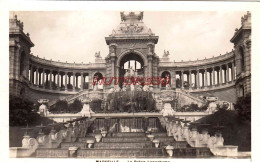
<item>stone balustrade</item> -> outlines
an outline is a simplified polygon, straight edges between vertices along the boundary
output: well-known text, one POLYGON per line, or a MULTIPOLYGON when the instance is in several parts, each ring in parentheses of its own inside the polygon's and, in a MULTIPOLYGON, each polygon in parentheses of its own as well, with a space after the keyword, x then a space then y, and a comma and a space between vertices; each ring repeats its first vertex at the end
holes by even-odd
MULTIPOLYGON (((171 81, 170 86, 166 86, 168 90, 172 88, 179 88, 188 90, 190 92, 195 92, 213 90, 221 88, 227 85, 233 84, 236 79, 236 69, 234 61, 234 51, 215 57, 207 59, 193 61, 171 62, 160 62, 158 66, 159 74, 159 77, 166 77, 161 75, 166 72, 170 75, 171 81), (176 67, 173 70, 172 67, 176 67)), ((31 55, 30 54, 29 75, 28 79, 32 87, 36 87, 40 89, 44 89, 51 90, 50 92, 56 93, 60 91, 60 92, 64 93, 71 92, 77 92, 81 90, 88 89, 93 89, 96 87, 91 84, 96 76, 106 76, 106 62, 84 64, 82 63, 71 63, 48 60, 31 55)), ((160 89, 166 89, 166 87, 162 85, 159 85, 160 89)), ((98 89, 103 89, 103 86, 97 86, 98 89)))
POLYGON ((87 129, 89 125, 86 121, 81 121, 83 122, 79 123, 76 121, 74 125, 70 123, 67 128, 63 128, 57 132, 54 128, 52 128, 49 134, 45 135, 44 135, 41 130, 36 138, 31 138, 27 133, 23 138, 22 143, 22 147, 11 147, 10 150, 10 157, 30 157, 35 151, 37 155, 37 149, 39 148, 54 149, 59 147, 62 142, 75 142, 76 138, 81 136, 86 133, 86 129, 87 129))
POLYGON ((160 117, 161 124, 164 125, 167 131, 168 136, 173 136, 173 138, 177 141, 185 141, 192 147, 208 147, 214 155, 219 156, 237 156, 238 146, 236 146, 224 145, 224 139, 220 131, 216 131, 216 133, 213 137, 209 135, 207 130, 205 128, 200 134, 195 126, 190 129, 187 123, 187 121, 182 121, 178 119, 173 119, 173 120, 167 117, 162 117, 161 119, 160 117))

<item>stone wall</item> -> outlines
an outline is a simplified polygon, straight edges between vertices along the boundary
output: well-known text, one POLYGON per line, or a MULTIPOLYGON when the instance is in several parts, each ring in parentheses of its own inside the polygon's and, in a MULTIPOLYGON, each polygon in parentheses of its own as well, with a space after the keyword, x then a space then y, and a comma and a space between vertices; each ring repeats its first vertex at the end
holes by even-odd
POLYGON ((191 94, 198 96, 196 97, 203 96, 210 96, 210 95, 218 97, 220 101, 221 100, 226 101, 234 103, 236 102, 236 90, 235 86, 230 86, 232 87, 229 87, 221 89, 209 91, 203 92, 195 92, 191 94))
POLYGON ((26 94, 28 99, 35 103, 37 103, 37 100, 40 99, 49 99, 49 101, 51 101, 66 98, 64 97, 71 95, 69 94, 62 94, 52 93, 46 92, 30 89, 28 87, 27 91, 29 91, 26 94))

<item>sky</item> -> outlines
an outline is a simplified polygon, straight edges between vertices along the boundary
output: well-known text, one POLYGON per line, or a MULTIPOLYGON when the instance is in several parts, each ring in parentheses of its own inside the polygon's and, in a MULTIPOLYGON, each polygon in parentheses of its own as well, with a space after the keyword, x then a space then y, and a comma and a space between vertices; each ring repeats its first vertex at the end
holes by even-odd
MULTIPOLYGON (((116 11, 44 11, 38 12, 32 11, 20 12, 16 11, 15 13, 24 24, 24 32, 29 33, 32 41, 35 45, 31 50, 33 54, 45 59, 57 61, 68 62, 85 63, 94 62, 96 52, 100 51, 102 58, 106 57, 108 53, 108 47, 104 39, 111 34, 113 29, 117 27, 121 21, 120 12, 116 11)), ((199 11, 179 12, 181 11, 169 12, 163 11, 159 12, 145 11, 143 21, 147 27, 152 29, 156 36, 159 36, 159 40, 155 48, 155 53, 161 57, 164 50, 170 51, 170 61, 187 61, 208 58, 229 52, 233 49, 233 45, 230 40, 234 34, 236 28, 239 28, 241 24, 241 18, 246 12, 223 11, 219 12, 203 12, 199 11)), ((11 17, 14 13, 10 12, 11 17)))

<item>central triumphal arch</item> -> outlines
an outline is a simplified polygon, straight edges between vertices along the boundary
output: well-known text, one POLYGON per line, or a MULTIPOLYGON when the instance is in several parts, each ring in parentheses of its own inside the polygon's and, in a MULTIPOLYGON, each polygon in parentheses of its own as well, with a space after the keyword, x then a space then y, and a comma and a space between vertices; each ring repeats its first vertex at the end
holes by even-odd
POLYGON ((133 11, 126 15, 124 12, 121 12, 121 22, 116 29, 113 29, 112 34, 105 38, 106 42, 109 47, 109 55, 105 59, 107 68, 106 72, 107 76, 114 77, 123 77, 127 69, 132 68, 137 72, 139 76, 146 78, 156 76, 158 75, 158 69, 157 69, 159 62, 159 57, 154 53, 155 44, 157 44, 159 37, 152 33, 151 29, 145 26, 142 20, 143 18, 143 11, 136 15, 133 11))

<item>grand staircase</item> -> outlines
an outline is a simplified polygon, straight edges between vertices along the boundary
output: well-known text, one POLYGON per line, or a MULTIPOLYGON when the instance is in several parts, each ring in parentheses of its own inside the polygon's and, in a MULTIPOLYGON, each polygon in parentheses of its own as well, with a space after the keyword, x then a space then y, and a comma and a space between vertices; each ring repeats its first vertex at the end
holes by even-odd
POLYGON ((208 157, 213 156, 208 148, 193 148, 188 145, 186 141, 175 141, 173 137, 169 137, 165 132, 158 132, 150 133, 155 136, 153 137, 161 142, 158 148, 156 148, 154 143, 148 138, 144 132, 118 132, 116 133, 110 133, 99 142, 95 142, 92 148, 88 148, 86 140, 93 139, 94 141, 94 133, 90 133, 85 137, 80 137, 74 142, 62 142, 59 147, 54 149, 50 149, 40 148, 36 150, 36 157, 41 158, 55 158, 59 157, 61 158, 70 157, 68 149, 75 146, 79 148, 77 152, 75 157, 80 158, 167 158, 169 157, 166 152, 165 147, 170 143, 174 148, 173 153, 173 157, 208 157))

